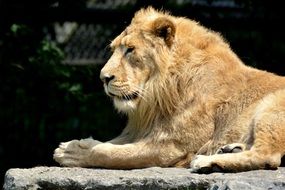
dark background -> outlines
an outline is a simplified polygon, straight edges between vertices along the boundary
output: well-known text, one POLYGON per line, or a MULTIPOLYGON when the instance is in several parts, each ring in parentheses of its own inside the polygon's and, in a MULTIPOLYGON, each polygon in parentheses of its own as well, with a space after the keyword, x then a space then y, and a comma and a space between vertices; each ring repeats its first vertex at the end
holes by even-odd
MULTIPOLYGON (((282 4, 278 1, 246 0, 196 0, 140 1, 116 7, 111 6, 117 1, 100 0, 107 6, 87 7, 85 0, 46 0, 42 1, 24 0, 0 0, 0 139, 0 172, 1 184, 5 173, 10 168, 23 168, 44 165, 50 166, 57 165, 52 158, 53 151, 60 142, 75 139, 86 138, 90 136, 96 139, 105 141, 119 134, 126 121, 125 117, 116 113, 113 108, 111 101, 104 95, 102 85, 99 79, 99 72, 109 55, 107 45, 129 22, 135 11, 150 4, 157 8, 163 8, 178 16, 184 16, 198 21, 205 26, 221 33, 230 44, 232 48, 246 64, 281 75, 285 75, 284 59, 285 51, 285 33, 284 24, 285 15, 282 4), (95 24, 103 27, 103 31, 111 26, 116 26, 107 38, 100 34, 95 37, 103 44, 90 50, 103 55, 103 61, 89 65, 75 65, 61 64, 70 52, 64 50, 66 44, 60 44, 54 43, 54 39, 46 36, 53 36, 52 26, 54 22, 62 23, 66 21, 74 21, 78 23, 95 24)), ((75 48, 75 55, 80 50, 75 48)), ((83 48, 83 53, 89 47, 83 48)), ((75 43, 74 47, 79 47, 75 43)))

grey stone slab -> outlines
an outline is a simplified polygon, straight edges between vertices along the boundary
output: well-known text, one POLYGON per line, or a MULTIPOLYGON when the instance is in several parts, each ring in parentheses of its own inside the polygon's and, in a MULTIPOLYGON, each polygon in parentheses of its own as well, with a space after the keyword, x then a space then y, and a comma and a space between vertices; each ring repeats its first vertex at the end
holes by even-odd
POLYGON ((3 190, 36 190, 40 189, 49 190, 87 190, 96 189, 101 190, 115 189, 119 190, 138 189, 164 189, 187 190, 198 189, 221 190, 228 190, 251 189, 256 190, 267 189, 278 190, 285 189, 285 168, 280 168, 277 170, 260 170, 238 173, 227 173, 199 174, 190 173, 189 170, 180 168, 163 168, 155 167, 143 169, 125 170, 92 169, 80 168, 47 167, 34 167, 36 168, 24 169, 11 169, 6 172, 3 190))

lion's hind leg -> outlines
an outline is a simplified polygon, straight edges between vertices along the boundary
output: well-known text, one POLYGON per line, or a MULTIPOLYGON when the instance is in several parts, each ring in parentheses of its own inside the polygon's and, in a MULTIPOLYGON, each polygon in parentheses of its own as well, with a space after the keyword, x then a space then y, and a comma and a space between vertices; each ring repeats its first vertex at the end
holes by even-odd
POLYGON ((260 169, 276 169, 280 165, 281 159, 281 155, 277 153, 273 154, 261 154, 258 152, 249 150, 243 152, 237 153, 223 154, 219 154, 210 156, 198 155, 191 163, 191 172, 201 173, 222 172, 239 172, 260 169))
MULTIPOLYGON (((240 152, 234 153, 229 153, 217 154, 209 156, 199 155, 196 156, 191 163, 190 167, 192 172, 202 173, 221 172, 238 172, 251 170, 262 169, 276 169, 281 163, 281 159, 285 152, 284 151, 285 139, 284 141, 285 133, 285 124, 283 130, 279 131, 283 136, 283 140, 279 138, 278 131, 273 132, 265 130, 261 132, 271 134, 264 138, 263 136, 259 137, 259 133, 256 133, 256 138, 254 143, 252 147, 248 150, 244 150, 240 152)), ((229 150, 235 146, 232 145, 239 145, 237 144, 231 144, 225 146, 232 146, 229 150)))
MULTIPOLYGON (((255 113, 253 116, 251 127, 253 143, 247 144, 248 149, 237 153, 219 154, 208 156, 198 155, 191 163, 191 169, 193 172, 208 173, 217 171, 232 172, 236 172, 260 169, 276 169, 281 163, 281 159, 285 154, 285 94, 281 94, 276 93, 263 100, 261 104, 257 108, 255 113)), ((229 150, 231 150, 230 146, 229 150)))

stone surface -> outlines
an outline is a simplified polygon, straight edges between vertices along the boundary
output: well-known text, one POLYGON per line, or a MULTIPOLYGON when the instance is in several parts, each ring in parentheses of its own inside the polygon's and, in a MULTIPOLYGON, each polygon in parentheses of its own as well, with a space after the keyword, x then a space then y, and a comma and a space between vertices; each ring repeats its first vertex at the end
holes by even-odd
POLYGON ((29 169, 9 169, 5 175, 4 190, 35 190, 39 189, 48 190, 83 190, 100 189, 104 190, 113 189, 123 190, 134 189, 173 189, 177 190, 182 189, 188 190, 197 189, 226 190, 253 189, 251 190, 271 189, 278 190, 285 189, 285 168, 280 168, 274 171, 268 170, 260 170, 233 174, 229 173, 215 173, 207 175, 201 174, 191 174, 188 169, 172 168, 162 168, 156 167, 144 169, 126 170, 89 169, 79 168, 44 167, 43 167, 37 167, 29 169))

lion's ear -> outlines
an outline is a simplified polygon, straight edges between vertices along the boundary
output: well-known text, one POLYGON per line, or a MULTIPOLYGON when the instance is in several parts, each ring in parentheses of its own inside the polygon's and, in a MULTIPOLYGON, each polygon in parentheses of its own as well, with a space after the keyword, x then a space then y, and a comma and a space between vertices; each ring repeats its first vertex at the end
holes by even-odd
POLYGON ((153 22, 152 29, 152 30, 156 36, 163 38, 167 46, 170 47, 173 43, 174 38, 176 29, 174 24, 168 19, 164 17, 160 17, 162 18, 158 18, 153 22))

